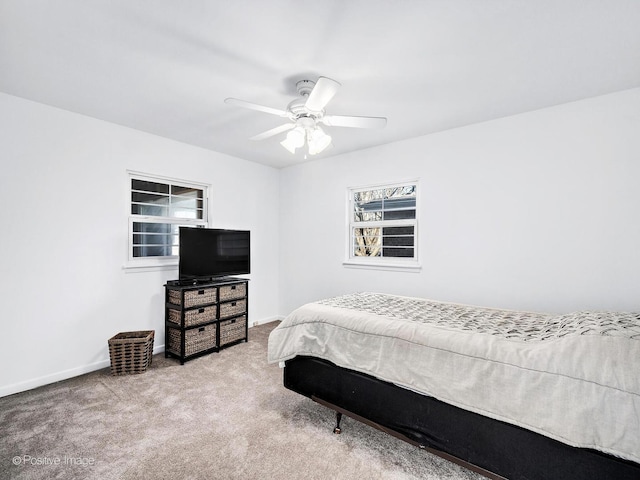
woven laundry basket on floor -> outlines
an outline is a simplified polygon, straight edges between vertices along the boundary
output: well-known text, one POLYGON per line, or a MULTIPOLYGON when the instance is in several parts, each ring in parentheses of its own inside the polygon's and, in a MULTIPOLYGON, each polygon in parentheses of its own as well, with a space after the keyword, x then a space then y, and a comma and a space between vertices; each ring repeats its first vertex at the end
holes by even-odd
POLYGON ((143 331, 121 332, 108 340, 111 365, 111 375, 117 375, 144 373, 151 364, 152 360, 154 338, 155 330, 143 331))

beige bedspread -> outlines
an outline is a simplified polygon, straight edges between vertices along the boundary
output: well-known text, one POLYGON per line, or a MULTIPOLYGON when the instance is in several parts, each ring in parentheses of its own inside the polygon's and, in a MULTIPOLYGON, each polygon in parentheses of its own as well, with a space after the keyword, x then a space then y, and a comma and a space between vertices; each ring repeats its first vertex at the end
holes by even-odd
POLYGON ((413 298, 371 293, 357 293, 308 304, 294 311, 269 335, 268 362, 282 362, 301 354, 326 359, 340 366, 368 374, 471 411, 526 428, 574 446, 595 449, 640 463, 640 314, 619 312, 579 312, 566 315, 552 315, 483 308, 413 298))

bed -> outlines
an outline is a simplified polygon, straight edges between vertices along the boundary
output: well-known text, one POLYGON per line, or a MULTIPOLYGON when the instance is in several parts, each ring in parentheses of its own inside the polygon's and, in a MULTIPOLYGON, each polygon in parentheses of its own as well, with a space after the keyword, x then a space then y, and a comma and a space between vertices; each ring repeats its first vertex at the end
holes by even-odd
POLYGON ((284 367, 284 386, 336 411, 338 433, 340 418, 343 413, 495 479, 640 479, 640 314, 625 312, 578 312, 556 315, 485 308, 407 297, 366 292, 340 296, 307 304, 293 312, 269 335, 268 360, 284 367))

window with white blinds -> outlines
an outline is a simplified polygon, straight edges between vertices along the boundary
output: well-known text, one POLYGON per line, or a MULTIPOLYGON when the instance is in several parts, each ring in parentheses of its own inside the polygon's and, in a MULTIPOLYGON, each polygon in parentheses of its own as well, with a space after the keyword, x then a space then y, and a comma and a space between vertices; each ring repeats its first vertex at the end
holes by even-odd
POLYGON ((417 182, 361 188, 353 188, 349 190, 349 260, 363 263, 384 265, 393 263, 399 265, 417 263, 417 199, 418 187, 417 182))
POLYGON ((177 261, 179 242, 179 226, 207 226, 207 186, 197 183, 130 173, 129 260, 155 259, 161 261, 177 261))

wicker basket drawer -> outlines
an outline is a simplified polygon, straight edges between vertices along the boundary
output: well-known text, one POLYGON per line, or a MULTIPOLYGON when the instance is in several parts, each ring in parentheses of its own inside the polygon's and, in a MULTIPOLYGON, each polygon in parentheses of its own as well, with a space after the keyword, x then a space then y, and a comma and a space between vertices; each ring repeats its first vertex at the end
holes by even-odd
MULTIPOLYGON (((184 316, 184 327, 192 326, 208 322, 216 319, 216 305, 211 305, 211 306, 186 310, 182 313, 184 316)), ((179 325, 181 324, 181 310, 168 309, 168 320, 179 325)))
POLYGON ((239 300, 220 304, 220 318, 227 318, 232 316, 239 315, 246 312, 247 308, 246 299, 239 300))
POLYGON ((167 349, 171 352, 183 356, 188 356, 217 347, 216 335, 217 333, 217 324, 213 323, 205 326, 184 331, 185 341, 185 348, 184 355, 181 351, 181 338, 180 329, 168 328, 168 338, 166 339, 167 349))
POLYGON ((243 316, 220 322, 220 347, 236 341, 246 339, 247 318, 244 314, 243 316))
MULTIPOLYGON (((214 303, 217 301, 217 290, 214 286, 210 288, 208 288, 189 290, 184 290, 184 308, 192 307, 214 303)), ((182 306, 181 290, 168 290, 168 299, 169 303, 179 306, 182 306)))
POLYGON ((246 297, 247 291, 246 287, 247 285, 245 282, 240 284, 221 286, 219 289, 219 295, 220 301, 224 301, 246 297))

